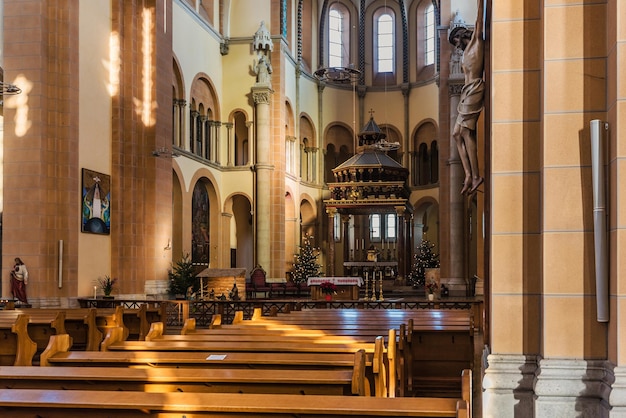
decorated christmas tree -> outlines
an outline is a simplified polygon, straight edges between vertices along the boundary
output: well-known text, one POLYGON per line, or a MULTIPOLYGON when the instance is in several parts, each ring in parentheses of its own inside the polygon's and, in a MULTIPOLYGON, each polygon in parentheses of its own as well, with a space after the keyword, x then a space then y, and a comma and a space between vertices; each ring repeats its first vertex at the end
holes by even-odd
POLYGON ((430 268, 436 268, 440 267, 439 256, 431 250, 436 246, 426 239, 423 239, 417 248, 414 257, 414 262, 409 277, 410 280, 414 286, 423 286, 425 279, 425 269, 430 268))
POLYGON ((319 248, 314 248, 311 243, 313 237, 307 234, 306 234, 303 240, 303 244, 300 248, 300 253, 295 255, 295 261, 293 267, 293 281, 296 283, 305 283, 309 277, 317 277, 322 274, 321 265, 317 263, 320 252, 319 248))

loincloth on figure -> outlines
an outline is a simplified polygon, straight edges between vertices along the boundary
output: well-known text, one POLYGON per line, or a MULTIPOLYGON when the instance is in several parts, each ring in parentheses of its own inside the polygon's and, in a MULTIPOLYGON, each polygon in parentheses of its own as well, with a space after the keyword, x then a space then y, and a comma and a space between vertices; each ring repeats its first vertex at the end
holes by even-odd
POLYGON ((458 113, 456 123, 471 130, 476 130, 476 123, 483 108, 484 88, 484 82, 482 78, 477 78, 464 85, 461 92, 460 100, 457 107, 458 113))

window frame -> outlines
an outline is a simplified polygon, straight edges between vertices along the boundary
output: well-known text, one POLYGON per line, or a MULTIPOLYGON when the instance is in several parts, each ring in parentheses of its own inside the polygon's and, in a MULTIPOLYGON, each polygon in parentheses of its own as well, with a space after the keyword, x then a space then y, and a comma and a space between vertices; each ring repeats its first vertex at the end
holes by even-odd
POLYGON ((351 40, 350 34, 351 20, 351 15, 349 10, 345 5, 340 2, 335 2, 330 5, 326 19, 327 23, 326 27, 327 27, 325 35, 326 39, 325 45, 326 47, 325 59, 329 67, 348 67, 351 61, 351 50, 350 46, 351 40), (341 17, 341 26, 340 30, 341 36, 341 44, 340 42, 342 53, 340 63, 340 65, 332 65, 336 62, 331 63, 331 14, 335 12, 339 13, 341 17))

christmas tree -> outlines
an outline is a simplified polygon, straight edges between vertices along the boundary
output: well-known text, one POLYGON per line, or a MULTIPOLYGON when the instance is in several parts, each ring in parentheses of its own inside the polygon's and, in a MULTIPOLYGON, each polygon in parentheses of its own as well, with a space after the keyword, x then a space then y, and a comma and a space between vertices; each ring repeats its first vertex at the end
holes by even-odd
POLYGON ((320 252, 319 248, 314 248, 311 243, 313 237, 306 234, 303 240, 303 244, 300 248, 300 253, 295 255, 295 261, 293 267, 293 281, 296 283, 305 283, 309 277, 317 277, 322 274, 321 267, 317 262, 320 252))
POLYGON ((423 239, 418 247, 414 256, 414 263, 411 271, 409 275, 409 279, 413 284, 413 286, 420 286, 424 285, 425 277, 425 268, 436 268, 440 267, 439 256, 438 254, 434 254, 432 249, 436 246, 426 239, 423 239))

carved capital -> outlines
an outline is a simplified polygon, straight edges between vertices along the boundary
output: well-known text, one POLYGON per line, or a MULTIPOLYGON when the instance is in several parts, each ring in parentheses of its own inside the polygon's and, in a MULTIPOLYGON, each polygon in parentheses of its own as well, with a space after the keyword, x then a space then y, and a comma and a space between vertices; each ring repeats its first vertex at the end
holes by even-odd
POLYGON ((463 84, 453 83, 449 83, 448 87, 448 91, 450 96, 460 95, 463 87, 463 84))
POLYGON ((270 102, 270 90, 267 90, 263 91, 257 91, 253 92, 253 99, 255 104, 269 104, 270 102))

